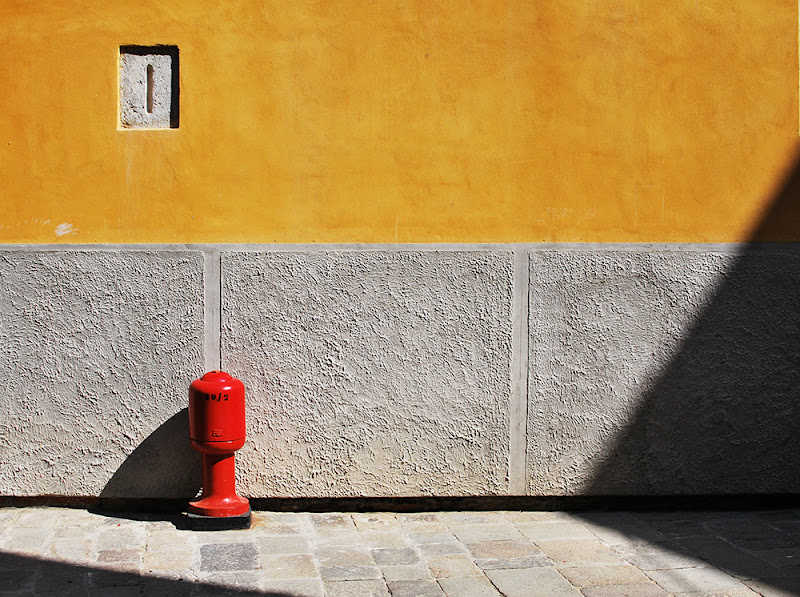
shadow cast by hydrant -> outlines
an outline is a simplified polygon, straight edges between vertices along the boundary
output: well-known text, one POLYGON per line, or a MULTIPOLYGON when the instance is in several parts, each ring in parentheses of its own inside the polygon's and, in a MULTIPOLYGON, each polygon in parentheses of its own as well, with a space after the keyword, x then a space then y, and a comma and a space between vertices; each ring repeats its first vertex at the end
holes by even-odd
POLYGON ((168 509, 174 509, 175 504, 187 501, 196 495, 202 484, 200 461, 200 456, 191 446, 189 439, 188 410, 184 409, 174 415, 155 430, 131 453, 114 474, 100 493, 101 503, 113 506, 116 501, 123 501, 127 503, 126 510, 130 507, 132 500, 141 501, 143 505, 162 501, 168 509))

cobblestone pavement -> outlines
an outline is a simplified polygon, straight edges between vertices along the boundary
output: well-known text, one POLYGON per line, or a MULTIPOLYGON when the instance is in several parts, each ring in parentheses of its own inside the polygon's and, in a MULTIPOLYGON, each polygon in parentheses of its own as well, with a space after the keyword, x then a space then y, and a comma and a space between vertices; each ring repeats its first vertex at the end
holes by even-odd
POLYGON ((130 596, 147 595, 344 596, 531 597, 540 596, 689 596, 800 595, 800 510, 750 512, 584 513, 498 511, 414 513, 255 513, 251 530, 206 532, 188 531, 181 516, 109 515, 78 509, 42 508, 0 508, 0 595, 77 595, 130 596))

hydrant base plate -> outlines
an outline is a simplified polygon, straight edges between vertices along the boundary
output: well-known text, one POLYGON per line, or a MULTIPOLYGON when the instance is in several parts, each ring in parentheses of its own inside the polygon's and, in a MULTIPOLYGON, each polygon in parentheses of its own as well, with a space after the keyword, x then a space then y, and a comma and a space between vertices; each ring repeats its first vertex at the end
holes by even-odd
POLYGON ((251 527, 252 519, 251 509, 245 513, 240 515, 221 517, 214 517, 195 514, 191 512, 187 513, 188 523, 189 529, 197 531, 206 531, 227 530, 248 529, 251 527))

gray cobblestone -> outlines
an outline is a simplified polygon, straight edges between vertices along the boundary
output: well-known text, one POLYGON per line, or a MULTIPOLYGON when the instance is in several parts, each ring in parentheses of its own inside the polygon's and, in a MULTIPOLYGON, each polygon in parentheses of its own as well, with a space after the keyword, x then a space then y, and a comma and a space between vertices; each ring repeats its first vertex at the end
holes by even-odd
POLYGON ((399 548, 377 549, 372 551, 372 555, 376 564, 382 566, 418 564, 420 561, 419 553, 411 547, 406 548, 399 548))
POLYGON ((221 543, 203 545, 200 550, 200 569, 205 572, 253 570, 258 567, 258 551, 253 543, 221 543))
POLYGON ((487 571, 486 575, 505 597, 551 597, 557 595, 561 597, 580 596, 580 592, 553 568, 536 568, 509 570, 497 570, 487 571))
POLYGON ((399 581, 389 582, 388 586, 391 592, 392 597, 443 597, 444 593, 437 582, 425 580, 411 580, 407 581, 399 581))
POLYGON ((761 595, 772 597, 800 594, 797 534, 800 511, 724 513, 600 513, 575 515, 559 512, 328 513, 324 514, 255 512, 252 529, 203 533, 177 529, 178 517, 105 516, 77 509, 17 509, 0 509, 0 594, 29 595, 168 595, 192 597, 273 593, 309 597, 344 595, 431 595, 453 597, 573 595, 593 596, 661 597, 671 592, 680 597, 761 595))
POLYGON ((500 594, 492 583, 485 578, 448 578, 437 581, 447 597, 498 597, 500 594))
POLYGON ((386 583, 382 580, 354 580, 325 582, 325 587, 328 597, 389 597, 389 592, 386 583))

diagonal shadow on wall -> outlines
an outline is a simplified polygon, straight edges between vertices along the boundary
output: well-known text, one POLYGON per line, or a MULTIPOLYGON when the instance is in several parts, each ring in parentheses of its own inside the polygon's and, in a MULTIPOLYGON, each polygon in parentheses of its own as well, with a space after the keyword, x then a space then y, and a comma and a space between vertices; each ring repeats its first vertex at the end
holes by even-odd
MULTIPOLYGON (((800 163, 785 182, 749 241, 727 271, 670 360, 641 396, 625 425, 604 448, 580 492, 585 495, 751 495, 753 507, 759 507, 759 495, 773 494, 800 495, 800 245, 768 244, 773 238, 796 238, 800 232, 800 163)), ((742 524, 726 523, 724 513, 686 512, 684 516, 650 513, 640 515, 641 524, 620 523, 612 513, 581 514, 585 520, 616 532, 617 536, 654 541, 658 549, 691 555, 743 579, 759 579, 770 586, 800 592, 800 569, 785 567, 793 561, 775 550, 800 550, 800 517, 791 512, 755 512, 742 524)))
POLYGON ((116 499, 179 498, 188 499, 196 496, 201 484, 200 456, 191 446, 189 439, 188 408, 184 408, 163 423, 138 445, 107 482, 100 495, 101 501, 107 501, 116 499))

